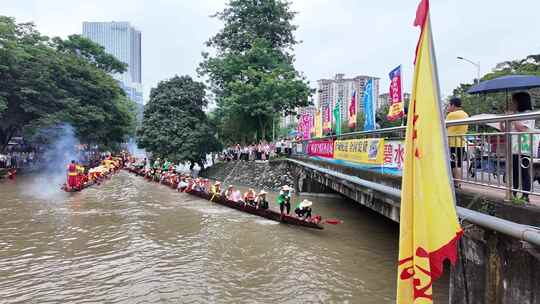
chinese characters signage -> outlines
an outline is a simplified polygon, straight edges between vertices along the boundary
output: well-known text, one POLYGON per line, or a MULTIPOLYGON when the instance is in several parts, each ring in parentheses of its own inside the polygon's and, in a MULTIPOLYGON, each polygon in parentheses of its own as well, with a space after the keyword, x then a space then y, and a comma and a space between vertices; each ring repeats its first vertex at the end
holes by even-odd
POLYGON ((307 154, 310 156, 316 156, 332 158, 334 155, 334 144, 333 140, 329 139, 327 140, 314 140, 309 142, 307 148, 307 154))
POLYGON ((349 140, 337 140, 334 144, 334 159, 344 160, 366 164, 381 165, 383 164, 384 146, 384 139, 353 139, 349 140))

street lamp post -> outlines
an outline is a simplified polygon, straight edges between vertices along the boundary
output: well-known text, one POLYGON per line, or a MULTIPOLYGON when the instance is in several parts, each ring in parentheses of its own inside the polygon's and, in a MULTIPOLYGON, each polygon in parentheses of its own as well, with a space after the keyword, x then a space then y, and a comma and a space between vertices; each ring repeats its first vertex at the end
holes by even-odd
POLYGON ((465 61, 470 63, 476 67, 477 69, 477 78, 476 84, 479 84, 480 82, 480 62, 475 62, 463 57, 459 56, 458 55, 457 59, 465 61))

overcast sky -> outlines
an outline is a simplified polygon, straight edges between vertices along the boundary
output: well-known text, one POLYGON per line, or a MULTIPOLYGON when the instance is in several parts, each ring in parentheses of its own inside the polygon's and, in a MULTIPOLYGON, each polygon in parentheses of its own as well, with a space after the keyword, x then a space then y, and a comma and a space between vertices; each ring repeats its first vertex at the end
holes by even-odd
MULTIPOLYGON (((299 27, 295 37, 303 42, 296 49, 296 68, 307 76, 312 87, 316 89, 317 79, 333 77, 337 73, 345 73, 347 77, 361 75, 381 77, 381 93, 386 92, 388 87, 388 72, 399 64, 403 65, 405 91, 410 91, 413 68, 412 64, 418 29, 412 26, 418 0, 292 0, 292 8, 299 13, 294 21, 299 27)), ((142 32, 142 72, 145 96, 158 81, 177 75, 188 74, 197 78, 195 70, 201 59, 200 53, 205 50, 203 43, 223 25, 209 16, 224 7, 226 0, 2 0, 0 14, 14 17, 20 22, 33 21, 41 32, 49 36, 64 36, 82 32, 82 21, 128 21, 142 32)), ((431 17, 441 85, 443 96, 450 95, 454 87, 463 82, 471 82, 476 73, 476 68, 469 63, 457 61, 455 56, 462 56, 481 63, 482 74, 488 72, 499 62, 540 53, 540 0, 517 0, 513 1, 495 0, 431 0, 431 17)))

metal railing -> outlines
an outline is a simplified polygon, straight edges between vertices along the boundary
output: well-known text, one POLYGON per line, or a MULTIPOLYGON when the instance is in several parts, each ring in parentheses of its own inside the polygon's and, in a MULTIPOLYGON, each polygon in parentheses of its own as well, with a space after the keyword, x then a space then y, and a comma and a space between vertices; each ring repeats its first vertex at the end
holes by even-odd
MULTIPOLYGON (((458 187, 462 184, 481 186, 503 190, 507 201, 518 196, 518 192, 527 201, 529 195, 540 196, 540 130, 534 129, 535 121, 540 119, 540 111, 516 114, 446 121, 447 128, 468 125, 468 131, 464 134, 449 136, 450 160, 454 167, 453 172, 455 182, 458 187), (515 125, 529 125, 528 131, 519 132, 515 125), (539 185, 534 185, 534 181, 538 181, 539 185)), ((345 139, 384 138, 388 140, 404 140, 406 126, 401 126, 370 131, 364 131, 345 133, 337 136, 333 135, 310 139, 331 139, 338 140, 345 139)), ((304 148, 309 140, 301 140, 300 143, 304 148)))
MULTIPOLYGON (((464 220, 477 225, 500 232, 518 239, 528 242, 540 247, 540 228, 521 224, 485 214, 480 212, 457 206, 456 208, 457 214, 462 221, 464 220)), ((401 199, 401 190, 395 188, 359 178, 359 177, 348 175, 328 169, 319 167, 311 164, 295 160, 289 160, 300 165, 349 182, 355 184, 372 189, 399 200, 401 199)))

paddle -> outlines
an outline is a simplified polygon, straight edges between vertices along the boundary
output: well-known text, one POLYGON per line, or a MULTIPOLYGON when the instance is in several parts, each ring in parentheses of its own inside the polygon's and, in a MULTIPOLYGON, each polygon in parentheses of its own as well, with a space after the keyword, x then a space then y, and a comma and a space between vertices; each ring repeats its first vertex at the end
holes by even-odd
POLYGON ((342 222, 344 221, 337 219, 327 219, 325 220, 324 220, 323 224, 330 224, 335 225, 344 223, 342 222))

